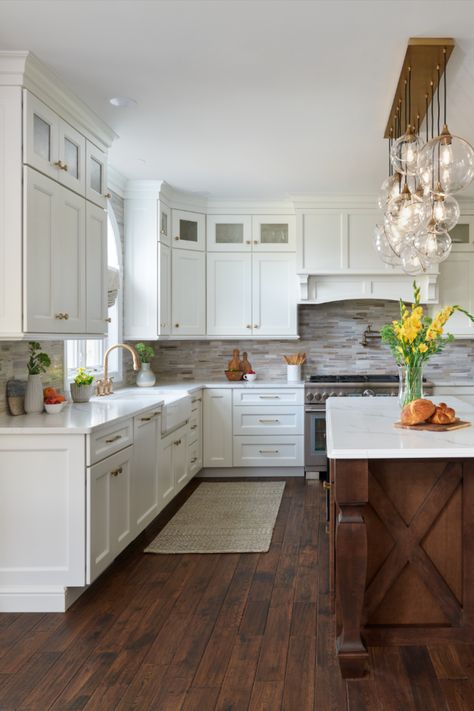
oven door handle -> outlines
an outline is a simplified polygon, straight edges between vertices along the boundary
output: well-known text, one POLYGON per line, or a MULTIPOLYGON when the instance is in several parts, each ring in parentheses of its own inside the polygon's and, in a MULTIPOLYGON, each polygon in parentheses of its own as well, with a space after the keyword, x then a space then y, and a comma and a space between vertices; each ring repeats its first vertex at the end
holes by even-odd
POLYGON ((305 413, 310 413, 325 412, 327 408, 323 405, 319 406, 306 406, 305 409, 305 413))

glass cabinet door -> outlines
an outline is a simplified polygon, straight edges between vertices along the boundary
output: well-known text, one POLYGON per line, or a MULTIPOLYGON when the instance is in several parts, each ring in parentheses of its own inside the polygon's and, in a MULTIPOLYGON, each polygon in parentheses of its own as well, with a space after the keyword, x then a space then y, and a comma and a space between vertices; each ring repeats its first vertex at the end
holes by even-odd
POLYGON ((107 198, 109 195, 107 192, 106 153, 101 150, 93 144, 86 140, 86 198, 93 202, 101 207, 105 207, 107 198))
POLYGON ((220 215, 208 215, 207 220, 207 247, 209 251, 251 251, 251 220, 250 216, 220 215))
POLYGON ((56 180, 60 171, 59 164, 58 136, 60 120, 59 116, 34 96, 25 90, 24 95, 25 125, 25 141, 24 162, 56 180))
POLYGON ((474 251, 474 215, 467 215, 465 214, 460 216, 458 223, 451 229, 449 233, 451 237, 453 245, 452 250, 460 252, 474 251))
POLYGON ((252 241, 253 249, 257 251, 295 251, 296 247, 295 230, 295 220, 294 216, 259 216, 253 216, 252 229, 252 241))
POLYGON ((60 172, 59 179, 61 183, 83 195, 85 192, 85 155, 86 139, 76 130, 64 121, 61 121, 59 131, 59 150, 60 172))
POLYGON ((172 217, 173 235, 172 244, 173 248, 184 249, 188 249, 200 251, 204 251, 205 243, 205 215, 181 210, 172 210, 172 217))
POLYGON ((171 219, 170 210, 167 205, 160 201, 159 205, 159 209, 158 213, 159 217, 158 234, 158 241, 170 247, 171 241, 171 219))

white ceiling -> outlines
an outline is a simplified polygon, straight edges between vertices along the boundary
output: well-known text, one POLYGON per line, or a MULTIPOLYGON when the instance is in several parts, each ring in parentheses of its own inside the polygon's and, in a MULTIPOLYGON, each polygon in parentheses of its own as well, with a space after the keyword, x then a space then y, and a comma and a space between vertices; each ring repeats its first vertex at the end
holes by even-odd
POLYGON ((125 0, 0 0, 0 49, 31 50, 62 77, 121 136, 111 150, 111 163, 127 177, 164 179, 176 187, 209 195, 275 199, 301 193, 376 192, 386 172, 386 145, 382 137, 409 36, 454 36, 457 46, 449 64, 450 130, 474 142, 474 3, 467 1, 368 0, 362 1, 194 0, 157 1, 125 0), (127 109, 114 109, 108 102, 112 96, 133 96, 139 106, 127 109))

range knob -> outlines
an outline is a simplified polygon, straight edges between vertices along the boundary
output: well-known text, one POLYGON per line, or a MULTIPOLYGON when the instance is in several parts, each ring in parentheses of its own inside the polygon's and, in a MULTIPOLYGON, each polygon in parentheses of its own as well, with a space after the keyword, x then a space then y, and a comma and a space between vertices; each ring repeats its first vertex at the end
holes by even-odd
POLYGON ((321 399, 321 394, 318 392, 316 392, 314 396, 314 400, 316 401, 320 401, 321 399))
POLYGON ((321 398, 324 402, 328 397, 328 393, 325 391, 324 391, 321 396, 321 398))
POLYGON ((336 393, 337 392, 331 391, 329 395, 329 397, 335 397, 337 396, 336 393))
POLYGON ((314 396, 312 392, 309 392, 306 396, 306 398, 308 401, 312 401, 314 397, 314 396))
POLYGON ((366 397, 371 397, 375 396, 375 391, 371 389, 367 389, 363 391, 363 396, 366 397))
POLYGON ((344 396, 344 392, 340 391, 337 395, 337 397, 342 397, 344 396))

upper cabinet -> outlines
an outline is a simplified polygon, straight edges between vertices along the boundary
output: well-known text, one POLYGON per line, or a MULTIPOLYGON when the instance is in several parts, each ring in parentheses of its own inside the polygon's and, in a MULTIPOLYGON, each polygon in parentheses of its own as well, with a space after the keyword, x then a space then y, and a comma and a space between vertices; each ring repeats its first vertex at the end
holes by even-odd
POLYGON ((57 86, 57 80, 30 52, 0 52, 0 201, 2 217, 0 227, 0 338, 89 336, 104 335, 107 315, 106 291, 107 277, 106 235, 106 172, 107 150, 115 136, 112 130, 63 86, 57 86), (35 87, 33 95, 25 86, 35 87), (93 157, 98 167, 90 163, 93 157))
POLYGON ((242 252, 259 251, 284 252, 294 252, 296 248, 295 216, 281 215, 226 215, 207 215, 207 250, 214 252, 221 251, 242 252))
MULTIPOLYGON (((441 308, 452 305, 459 305, 470 313, 474 313, 474 250, 468 246, 467 251, 453 251, 447 259, 439 265, 439 303, 432 310, 432 315, 441 308)), ((448 321, 445 328, 446 332, 450 333, 459 338, 474 338, 474 325, 467 316, 459 312, 455 312, 448 321)))
POLYGON ((254 215, 252 218, 252 246, 255 251, 271 251, 294 252, 296 248, 296 239, 295 220, 294 216, 276 215, 254 215))
POLYGON ((160 200, 158 214, 158 218, 159 222, 158 227, 158 240, 163 244, 169 247, 171 246, 171 210, 163 200, 160 200))
POLYGON ((205 247, 205 215, 198 213, 184 210, 172 209, 172 244, 173 248, 186 249, 200 251, 204 251, 205 247))
POLYGON ((25 163, 82 195, 85 195, 86 177, 86 138, 37 98, 28 91, 24 90, 24 111, 25 133, 24 159, 25 163))

